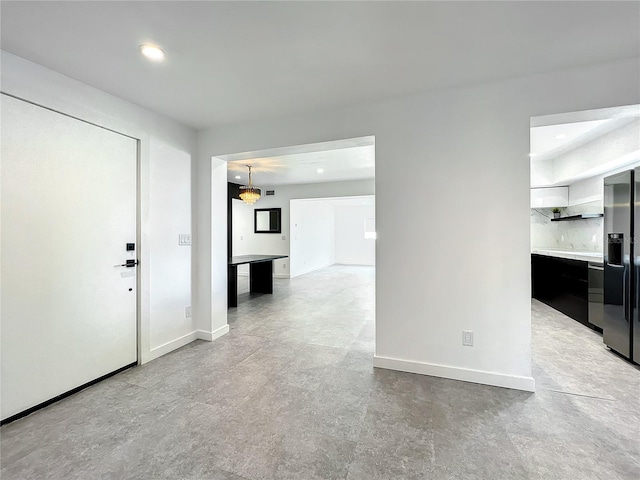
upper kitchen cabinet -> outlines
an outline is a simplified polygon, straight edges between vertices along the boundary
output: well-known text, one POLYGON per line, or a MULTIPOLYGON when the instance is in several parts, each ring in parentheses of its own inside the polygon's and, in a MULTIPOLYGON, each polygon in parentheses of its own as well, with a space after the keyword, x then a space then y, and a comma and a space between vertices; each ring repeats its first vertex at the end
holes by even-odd
POLYGON ((546 208, 565 207, 569 205, 569 191, 568 187, 563 186, 561 187, 535 188, 531 188, 531 199, 530 204, 531 208, 546 208))

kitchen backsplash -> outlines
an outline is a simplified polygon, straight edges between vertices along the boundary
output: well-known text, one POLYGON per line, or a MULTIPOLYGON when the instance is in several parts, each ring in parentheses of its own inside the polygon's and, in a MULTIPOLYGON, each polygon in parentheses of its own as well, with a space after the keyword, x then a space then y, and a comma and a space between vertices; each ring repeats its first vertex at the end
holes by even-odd
MULTIPOLYGON (((603 246, 603 217, 598 218, 552 222, 553 214, 551 208, 531 209, 531 249, 554 249, 571 251, 602 252, 603 246)), ((602 201, 562 208, 561 217, 589 213, 603 213, 602 201)))

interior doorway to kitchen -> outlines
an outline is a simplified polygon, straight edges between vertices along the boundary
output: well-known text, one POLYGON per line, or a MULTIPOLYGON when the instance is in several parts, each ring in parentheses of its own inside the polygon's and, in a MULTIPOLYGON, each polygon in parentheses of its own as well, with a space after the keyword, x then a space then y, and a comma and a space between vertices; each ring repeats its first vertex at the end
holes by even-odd
MULTIPOLYGON (((640 249, 633 253, 634 171, 640 164, 640 106, 627 106, 531 118, 531 211, 532 321, 533 371, 538 387, 609 399, 616 388, 623 392, 635 384, 625 376, 637 373, 633 363, 633 324, 639 325, 635 299, 640 298, 637 279, 640 249)), ((640 353, 634 360, 640 362, 640 353)), ((635 343, 640 347, 640 338, 635 343)))

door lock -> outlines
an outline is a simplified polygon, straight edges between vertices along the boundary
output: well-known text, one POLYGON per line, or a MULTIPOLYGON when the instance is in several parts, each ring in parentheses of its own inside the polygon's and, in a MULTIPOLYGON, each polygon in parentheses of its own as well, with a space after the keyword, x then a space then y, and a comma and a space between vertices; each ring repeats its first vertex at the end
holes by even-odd
POLYGON ((132 268, 139 264, 139 261, 134 259, 128 259, 125 264, 116 265, 113 267, 123 267, 132 268))

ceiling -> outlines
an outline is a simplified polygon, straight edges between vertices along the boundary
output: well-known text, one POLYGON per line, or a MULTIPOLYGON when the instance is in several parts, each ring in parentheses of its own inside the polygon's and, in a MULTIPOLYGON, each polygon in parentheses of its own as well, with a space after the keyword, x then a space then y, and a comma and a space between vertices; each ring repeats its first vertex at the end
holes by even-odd
POLYGON ((246 165, 251 165, 253 182, 257 186, 273 186, 291 184, 319 183, 351 180, 372 179, 375 175, 375 146, 367 145, 302 153, 274 156, 265 156, 227 161, 228 169, 228 182, 246 184, 248 180, 248 169, 246 165))
POLYGON ((607 173, 611 174, 638 164, 640 160, 640 104, 579 112, 567 114, 574 121, 535 126, 530 129, 531 187, 540 187, 566 185, 588 178, 607 173))
POLYGON ((1 46, 5 50, 198 129, 224 124, 274 118, 377 101, 428 90, 463 85, 640 56, 640 2, 265 2, 85 1, 1 2, 1 46), (168 54, 164 63, 151 63, 139 54, 138 45, 147 42, 159 44, 168 54))
POLYGON ((632 121, 634 119, 622 118, 617 119, 602 119, 571 123, 543 126, 531 128, 530 133, 530 155, 532 163, 551 159, 576 148, 595 139, 632 121))

